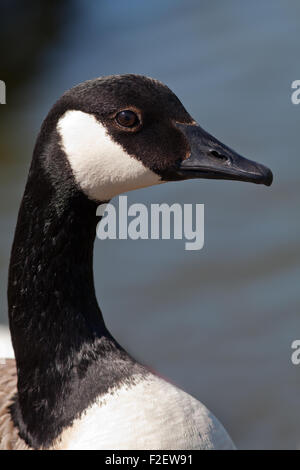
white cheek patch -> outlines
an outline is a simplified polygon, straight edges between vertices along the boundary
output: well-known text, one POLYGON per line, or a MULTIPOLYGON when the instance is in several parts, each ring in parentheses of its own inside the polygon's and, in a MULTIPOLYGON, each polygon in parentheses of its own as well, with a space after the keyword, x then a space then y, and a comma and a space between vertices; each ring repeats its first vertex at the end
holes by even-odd
POLYGON ((161 183, 160 177, 153 172, 136 159, 128 154, 126 152, 121 145, 117 143, 109 136, 105 126, 98 122, 93 115, 76 110, 70 110, 63 115, 58 122, 57 129, 61 137, 61 144, 71 166, 76 182, 89 198, 98 201, 104 201, 124 192, 161 183))

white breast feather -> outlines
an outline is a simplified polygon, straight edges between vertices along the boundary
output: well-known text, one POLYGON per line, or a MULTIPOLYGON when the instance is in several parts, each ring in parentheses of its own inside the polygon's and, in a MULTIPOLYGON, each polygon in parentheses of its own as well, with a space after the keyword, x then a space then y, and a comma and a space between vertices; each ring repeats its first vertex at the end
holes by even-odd
POLYGON ((210 449, 234 449, 234 445, 223 427, 205 406, 191 396, 156 376, 150 375, 146 379, 142 378, 135 386, 123 386, 112 393, 108 393, 98 402, 88 409, 80 419, 74 422, 72 427, 65 430, 55 446, 56 449, 105 449, 110 450, 121 449, 175 450, 210 449))

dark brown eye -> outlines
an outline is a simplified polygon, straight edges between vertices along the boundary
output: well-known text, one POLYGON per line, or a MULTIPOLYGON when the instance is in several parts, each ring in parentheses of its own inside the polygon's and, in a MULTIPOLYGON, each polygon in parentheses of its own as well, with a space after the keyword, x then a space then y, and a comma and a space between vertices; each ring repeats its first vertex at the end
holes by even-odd
POLYGON ((121 125, 123 127, 129 127, 129 128, 137 125, 139 122, 138 115, 137 117, 136 113, 131 110, 123 110, 116 115, 116 119, 119 125, 121 125))

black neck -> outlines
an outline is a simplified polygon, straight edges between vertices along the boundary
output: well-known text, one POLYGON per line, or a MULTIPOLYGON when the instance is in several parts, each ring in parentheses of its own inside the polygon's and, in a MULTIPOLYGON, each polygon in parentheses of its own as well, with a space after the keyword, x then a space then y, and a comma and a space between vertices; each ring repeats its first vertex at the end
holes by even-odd
POLYGON ((13 419, 27 443, 35 448, 46 447, 98 396, 135 373, 137 366, 114 340, 106 329, 95 295, 93 276, 93 250, 96 222, 96 203, 89 200, 76 188, 64 155, 56 149, 56 160, 53 154, 50 167, 45 156, 38 155, 34 157, 20 210, 11 257, 9 276, 8 297, 10 326, 18 373, 18 396, 12 408, 13 419), (58 165, 57 172, 53 171, 53 166, 58 165))
POLYGON ((80 344, 83 338, 87 339, 96 334, 101 335, 106 333, 104 322, 95 295, 93 276, 93 247, 97 220, 96 215, 96 204, 86 198, 77 190, 65 195, 63 201, 39 170, 28 181, 19 214, 11 256, 8 295, 10 323, 17 361, 30 358, 40 357, 44 355, 43 349, 45 345, 40 342, 42 334, 47 344, 46 355, 57 354, 56 345, 51 343, 47 339, 55 338, 56 342, 62 342, 68 349, 80 344), (30 336, 26 342, 28 329, 30 336))

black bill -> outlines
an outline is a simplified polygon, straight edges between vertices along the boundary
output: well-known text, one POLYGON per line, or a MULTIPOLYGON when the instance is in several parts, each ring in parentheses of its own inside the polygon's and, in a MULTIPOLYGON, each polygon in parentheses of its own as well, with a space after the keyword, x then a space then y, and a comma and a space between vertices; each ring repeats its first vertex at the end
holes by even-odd
POLYGON ((176 170, 176 179, 205 178, 235 180, 249 182, 271 186, 273 179, 273 175, 270 169, 263 165, 247 159, 241 156, 209 134, 198 125, 176 123, 176 126, 184 133, 189 143, 191 151, 189 157, 181 162, 176 170))

